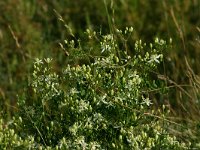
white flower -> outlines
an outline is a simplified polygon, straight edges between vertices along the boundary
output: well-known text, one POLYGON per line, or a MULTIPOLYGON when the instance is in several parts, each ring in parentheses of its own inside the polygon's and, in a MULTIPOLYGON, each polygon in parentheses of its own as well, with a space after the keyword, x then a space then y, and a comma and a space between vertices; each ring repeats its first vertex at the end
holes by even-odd
POLYGON ((41 59, 37 58, 36 58, 34 63, 38 65, 41 64, 43 64, 43 61, 41 59))
POLYGON ((156 54, 152 55, 151 56, 151 57, 149 61, 147 62, 151 63, 154 62, 159 63, 160 62, 159 59, 163 56, 160 54, 158 55, 156 54))
POLYGON ((142 104, 147 104, 145 105, 150 106, 152 104, 150 99, 148 98, 143 98, 143 100, 142 104))
POLYGON ((49 63, 53 60, 51 58, 48 58, 44 59, 46 63, 49 63))
POLYGON ((100 52, 103 53, 105 51, 110 51, 111 50, 111 46, 107 44, 103 43, 101 46, 102 51, 100 52))
POLYGON ((76 90, 78 89, 72 88, 70 92, 72 95, 79 93, 80 92, 76 90))

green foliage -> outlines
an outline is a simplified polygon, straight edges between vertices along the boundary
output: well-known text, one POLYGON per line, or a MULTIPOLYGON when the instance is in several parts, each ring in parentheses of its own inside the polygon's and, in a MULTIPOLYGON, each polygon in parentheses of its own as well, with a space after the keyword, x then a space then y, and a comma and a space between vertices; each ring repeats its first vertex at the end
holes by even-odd
MULTIPOLYGON (((58 42, 63 41, 66 36, 74 40, 74 36, 65 32, 70 26, 73 35, 83 36, 86 27, 99 32, 106 33, 111 32, 113 27, 124 28, 127 26, 134 26, 137 32, 134 35, 134 39, 142 39, 147 42, 151 41, 156 36, 166 39, 173 38, 174 44, 167 53, 164 59, 164 66, 160 65, 160 71, 178 84, 188 86, 181 87, 188 92, 190 96, 178 88, 170 90, 166 101, 173 105, 172 109, 180 116, 188 116, 195 120, 199 117, 199 109, 196 104, 195 100, 199 100, 199 79, 195 80, 187 75, 188 66, 184 63, 186 57, 192 69, 195 76, 199 74, 199 43, 199 33, 200 17, 198 0, 156 1, 152 0, 148 1, 130 0, 103 0, 96 3, 96 0, 79 0, 73 1, 69 0, 61 1, 53 1, 45 0, 35 1, 31 0, 27 1, 23 0, 6 0, 0 2, 0 10, 2 14, 0 17, 0 47, 1 51, 0 58, 0 67, 1 77, 0 90, 1 108, 8 113, 12 112, 12 108, 5 104, 16 105, 16 95, 23 93, 23 87, 27 84, 26 77, 31 71, 31 63, 34 58, 44 58, 48 57, 52 58, 56 58, 54 64, 57 70, 61 70, 60 65, 66 62, 66 58, 59 50, 58 42), (55 10, 62 16, 66 23, 64 27, 53 10, 55 10), (198 88, 193 84, 198 84, 198 88), (182 102, 180 106, 179 101, 182 102)), ((127 46, 132 48, 132 41, 128 41, 127 46)), ((98 53, 95 48, 92 54, 98 53)), ((171 85, 170 81, 168 84, 171 85)))
MULTIPOLYGON (((168 104, 171 111, 170 118, 183 126, 170 125, 165 128, 172 128, 167 134, 171 134, 176 136, 180 140, 191 142, 193 147, 199 148, 199 122, 200 84, 199 71, 200 40, 199 35, 200 15, 199 10, 200 2, 196 0, 157 1, 153 0, 146 1, 134 0, 104 0, 96 2, 96 0, 56 1, 42 0, 38 1, 30 0, 5 0, 0 2, 0 51, 0 118, 6 118, 1 124, 4 128, 0 132, 5 141, 10 141, 5 145, 12 145, 10 140, 14 134, 7 136, 13 128, 17 138, 20 143, 28 143, 24 139, 32 134, 37 143, 35 148, 47 148, 47 145, 57 145, 58 141, 65 143, 70 134, 69 125, 66 127, 66 135, 59 132, 57 139, 51 139, 51 134, 57 135, 57 132, 47 132, 46 128, 53 119, 53 123, 58 118, 61 102, 65 104, 62 99, 69 99, 66 95, 70 92, 72 88, 77 92, 84 90, 86 92, 91 92, 91 86, 88 90, 86 84, 76 84, 81 79, 87 80, 89 86, 94 81, 96 66, 100 64, 105 66, 99 66, 98 73, 102 76, 97 78, 99 81, 98 86, 103 93, 110 93, 105 96, 115 98, 111 93, 118 96, 110 105, 113 103, 119 107, 114 101, 121 101, 126 104, 121 97, 127 98, 126 92, 131 92, 128 87, 133 86, 131 82, 126 84, 122 83, 130 80, 130 78, 138 82, 132 92, 131 98, 138 98, 139 104, 127 103, 132 106, 129 112, 138 110, 139 116, 150 109, 158 109, 157 107, 163 104, 168 104), (83 63, 86 69, 90 68, 93 72, 85 73, 81 75, 74 75, 79 79, 70 77, 70 83, 63 77, 70 75, 63 71, 66 64, 69 64, 70 71, 73 75, 81 72, 79 71, 71 71, 72 68, 83 70, 83 63), (166 48, 164 40, 157 40, 152 44, 146 44, 141 41, 149 42, 156 37, 167 39, 173 38, 173 45, 166 48), (35 62, 35 67, 32 67, 33 58, 54 58, 53 63, 48 63, 49 60, 36 60, 40 65, 35 62), (11 120, 17 110, 19 111, 19 116, 14 119, 18 124, 15 126, 6 120, 11 120), (123 73, 124 77, 127 77, 129 72, 132 73, 124 82, 119 75, 119 71, 123 73), (158 77, 163 81, 158 81, 153 71, 158 67, 159 72, 158 77), (32 69, 34 69, 34 75, 29 77, 31 82, 27 81, 27 76, 32 73, 32 69), (16 106, 17 98, 19 94, 19 102, 20 109, 16 106), (25 89, 27 93, 23 95, 24 89, 28 82, 31 84, 25 89), (134 26, 135 32, 131 34, 133 28, 126 28, 126 26, 134 26), (23 127, 26 123, 34 128, 23 127), (162 59, 162 54, 164 56, 162 65, 158 63, 162 59), (23 123, 19 122, 21 116, 25 122, 23 123), (66 36, 68 40, 61 44, 60 42, 65 40, 66 36), (46 112, 43 117, 40 112, 46 112), (121 31, 115 28, 126 29, 121 31), (41 93, 36 89, 40 87, 41 93), (106 72, 107 76, 101 75, 106 72), (65 87, 70 84, 72 87, 65 87), (121 88, 124 92, 118 91, 121 88), (89 76, 91 79, 84 77, 89 76), (168 49, 167 53, 164 49, 168 49), (50 77, 50 81, 46 82, 50 77)), ((78 94, 78 102, 85 103, 93 107, 95 106, 91 99, 92 95, 78 94)), ((164 125, 159 121, 155 123, 162 128, 164 125)), ((88 143, 88 139, 80 137, 88 143)), ((5 150, 11 148, 4 145, 5 150)), ((100 96, 104 95, 95 91, 100 96)), ((154 114, 158 117, 161 114, 154 114)), ((61 125, 60 129, 65 130, 61 125)), ((25 145, 24 149, 29 149, 25 145)), ((106 113, 112 113, 113 110, 106 113)))
POLYGON ((6 124, 1 118, 0 123, 0 149, 4 150, 11 149, 29 149, 34 148, 34 137, 29 136, 24 140, 16 134, 14 129, 12 129, 6 125, 6 124))
MULTIPOLYGON (((187 146, 183 143, 179 142, 172 134, 171 136, 164 126, 162 119, 157 121, 157 116, 151 109, 152 102, 150 98, 143 94, 143 90, 151 89, 150 84, 152 82, 149 76, 150 71, 156 68, 157 64, 161 62, 163 56, 161 52, 166 48, 166 42, 163 40, 155 39, 155 42, 148 46, 140 40, 135 42, 135 56, 130 56, 124 48, 119 48, 116 36, 113 34, 99 35, 99 43, 102 56, 94 56, 94 62, 88 65, 77 65, 75 66, 68 64, 59 75, 53 70, 50 58, 44 59, 35 59, 33 74, 31 78, 29 90, 25 95, 19 98, 18 103, 18 118, 14 120, 12 127, 21 138, 25 139, 30 136, 34 137, 34 141, 38 147, 44 148, 69 149, 182 149, 187 146), (143 49, 149 49, 146 51, 143 49)), ((130 34, 134 29, 128 28, 124 31, 117 30, 121 35, 126 34, 130 34)), ((73 42, 66 42, 72 44, 68 45, 73 51, 82 47, 81 42, 75 50, 73 42)), ((69 57, 73 57, 73 53, 69 53, 69 57)))

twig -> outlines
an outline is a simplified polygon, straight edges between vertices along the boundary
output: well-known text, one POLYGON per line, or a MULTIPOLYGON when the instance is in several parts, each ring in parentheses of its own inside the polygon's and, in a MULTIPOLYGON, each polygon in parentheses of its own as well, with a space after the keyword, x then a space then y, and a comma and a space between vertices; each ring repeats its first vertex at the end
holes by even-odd
POLYGON ((183 32, 180 27, 175 16, 174 11, 171 7, 170 11, 172 18, 179 33, 179 35, 181 39, 183 44, 184 52, 186 53, 185 41, 183 32))

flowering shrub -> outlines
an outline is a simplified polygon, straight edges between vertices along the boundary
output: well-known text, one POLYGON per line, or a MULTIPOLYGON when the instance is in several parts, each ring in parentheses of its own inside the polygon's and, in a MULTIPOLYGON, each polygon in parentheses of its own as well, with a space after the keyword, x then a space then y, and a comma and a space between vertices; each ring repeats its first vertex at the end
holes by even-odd
MULTIPOLYGON (((61 74, 56 73, 53 69, 51 64, 52 60, 50 58, 44 59, 36 59, 34 65, 34 69, 30 84, 25 95, 19 97, 18 105, 19 109, 18 116, 11 125, 12 129, 8 129, 8 132, 13 132, 11 135, 15 136, 15 131, 19 140, 22 145, 26 145, 27 137, 32 137, 30 147, 42 149, 112 149, 183 149, 186 145, 178 141, 174 136, 170 135, 165 126, 162 120, 158 120, 151 109, 152 100, 143 92, 153 88, 154 84, 149 75, 150 71, 156 68, 157 64, 161 63, 162 57, 162 52, 166 47, 166 42, 163 40, 156 39, 154 43, 149 46, 140 40, 135 42, 134 48, 135 52, 135 56, 130 56, 126 48, 120 48, 117 37, 113 34, 98 37, 99 43, 95 43, 95 47, 99 48, 102 54, 101 56, 93 56, 90 64, 85 64, 75 65, 69 64, 65 66, 61 74)), ((69 57, 73 57, 73 51, 78 51, 83 48, 80 43, 76 47, 73 41, 66 41, 69 51, 69 57)), ((117 30, 117 34, 121 35, 131 33, 134 29, 128 28, 124 31, 117 30)), ((97 38, 96 33, 87 30, 89 39, 94 37, 97 38)), ((95 49, 90 42, 90 49, 95 49)), ((0 135, 3 131, 5 135, 7 131, 0 130, 0 135)), ((81 55, 89 56, 86 50, 86 54, 81 55)), ((61 44, 64 51, 65 47, 61 44)))

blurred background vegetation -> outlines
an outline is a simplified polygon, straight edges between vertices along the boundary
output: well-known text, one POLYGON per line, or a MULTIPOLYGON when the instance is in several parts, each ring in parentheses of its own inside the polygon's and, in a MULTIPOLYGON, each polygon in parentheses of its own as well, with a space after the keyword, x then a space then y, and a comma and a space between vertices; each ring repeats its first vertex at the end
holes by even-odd
MULTIPOLYGON (((77 0, 73 1, 69 0, 59 0, 55 1, 47 0, 5 0, 0 2, 0 94, 0 109, 3 110, 1 115, 8 117, 12 116, 13 108, 16 104, 17 95, 22 94, 28 82, 28 76, 31 72, 33 59, 37 58, 50 57, 56 59, 55 67, 58 70, 66 65, 66 57, 59 46, 59 42, 63 42, 67 38, 73 39, 74 38, 63 24, 58 18, 58 14, 62 16, 67 26, 70 27, 74 35, 78 37, 82 36, 87 28, 94 30, 98 32, 107 33, 112 32, 113 27, 123 29, 127 26, 133 26, 135 31, 134 36, 135 39, 141 39, 146 42, 151 42, 156 36, 166 40, 173 39, 173 45, 164 53, 164 62, 159 69, 158 78, 165 81, 167 91, 162 94, 153 96, 156 107, 163 103, 168 105, 171 110, 173 119, 178 122, 185 123, 200 133, 200 111, 199 107, 200 101, 200 18, 200 0, 106 0, 89 0, 77 0)), ((134 41, 131 42, 130 47, 131 49, 134 41)))

